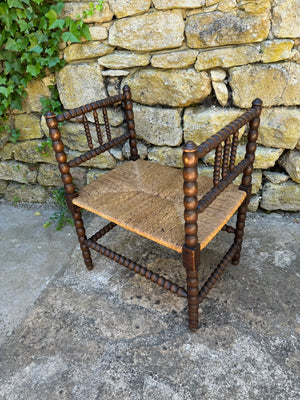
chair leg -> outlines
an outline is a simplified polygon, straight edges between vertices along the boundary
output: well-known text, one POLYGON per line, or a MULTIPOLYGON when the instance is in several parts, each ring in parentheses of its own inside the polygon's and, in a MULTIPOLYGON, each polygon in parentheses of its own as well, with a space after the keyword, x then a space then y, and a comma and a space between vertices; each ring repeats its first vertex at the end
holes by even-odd
POLYGON ((184 246, 182 255, 183 259, 183 266, 185 267, 187 275, 187 291, 188 309, 188 313, 189 327, 192 332, 196 332, 198 330, 199 326, 198 327, 199 320, 198 316, 199 312, 199 292, 198 271, 200 260, 200 248, 199 243, 196 249, 191 249, 184 246))
POLYGON ((246 198, 240 207, 238 211, 237 217, 236 228, 234 243, 237 245, 237 249, 234 256, 233 257, 231 263, 234 265, 238 265, 240 260, 240 255, 242 246, 244 230, 245 225, 246 215, 248 203, 248 198, 246 198))
POLYGON ((89 248, 86 243, 87 239, 86 235, 85 234, 85 230, 80 210, 77 210, 73 215, 74 222, 80 245, 84 261, 85 264, 88 270, 92 270, 93 269, 93 265, 89 248))

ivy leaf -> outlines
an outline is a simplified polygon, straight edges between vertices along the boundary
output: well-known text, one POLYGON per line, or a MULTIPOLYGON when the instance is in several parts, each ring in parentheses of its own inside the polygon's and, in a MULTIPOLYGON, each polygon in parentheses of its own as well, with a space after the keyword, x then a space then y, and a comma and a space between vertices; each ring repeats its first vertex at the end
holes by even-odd
POLYGON ((90 40, 91 40, 91 37, 89 27, 87 24, 84 24, 81 29, 81 32, 85 38, 85 39, 90 40))
POLYGON ((70 32, 64 32, 61 36, 64 42, 65 40, 65 42, 69 41, 73 43, 80 43, 80 40, 70 32))
POLYGON ((48 67, 50 68, 58 64, 59 64, 60 60, 59 57, 54 57, 49 60, 48 61, 48 67))
POLYGON ((33 64, 26 66, 26 72, 30 74, 34 77, 35 77, 40 73, 41 69, 41 65, 37 64, 33 65, 33 64))
POLYGON ((6 46, 5 46, 7 50, 18 51, 19 49, 19 47, 16 41, 9 37, 6 43, 6 46))
POLYGON ((22 19, 21 18, 18 22, 18 23, 20 27, 21 32, 22 32, 26 31, 30 29, 31 25, 26 22, 22 19))
POLYGON ((63 29, 65 25, 65 21, 62 19, 58 19, 50 26, 48 27, 51 29, 59 28, 61 30, 63 29))
POLYGON ((1 93, 7 98, 9 95, 8 89, 6 87, 2 86, 0 86, 0 93, 1 93))
POLYGON ((38 45, 34 47, 29 49, 30 52, 34 52, 38 54, 41 54, 43 50, 43 48, 39 45, 38 45))
POLYGON ((62 2, 60 2, 54 5, 51 5, 50 9, 55 11, 58 15, 60 15, 64 7, 64 3, 62 2))
POLYGON ((24 9, 24 7, 21 1, 17 0, 9 0, 7 1, 9 8, 19 8, 24 9))
POLYGON ((52 9, 44 15, 48 18, 49 22, 49 27, 51 30, 52 25, 57 19, 57 13, 52 9))

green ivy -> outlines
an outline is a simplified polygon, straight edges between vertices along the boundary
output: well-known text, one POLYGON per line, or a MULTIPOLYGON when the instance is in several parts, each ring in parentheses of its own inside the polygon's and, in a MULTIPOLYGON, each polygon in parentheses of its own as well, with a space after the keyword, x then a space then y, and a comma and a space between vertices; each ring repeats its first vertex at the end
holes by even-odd
POLYGON ((60 188, 52 191, 51 196, 54 200, 59 210, 55 212, 50 216, 49 220, 44 223, 43 227, 45 228, 49 228, 52 224, 56 224, 56 230, 61 230, 64 226, 67 223, 73 226, 74 226, 74 222, 71 214, 67 206, 64 194, 65 194, 64 187, 60 188))
MULTIPOLYGON (((91 38, 88 25, 81 20, 74 21, 70 17, 62 18, 61 13, 64 7, 64 2, 59 0, 7 0, 0 3, 0 119, 7 120, 12 110, 22 110, 22 101, 27 94, 25 90, 29 81, 37 78, 41 78, 62 68, 65 63, 59 56, 59 46, 61 42, 79 43, 83 37, 90 41, 91 38)), ((82 17, 83 18, 102 8, 102 0, 96 7, 92 6, 82 17)), ((13 129, 13 125, 2 124, 2 129, 13 129)))

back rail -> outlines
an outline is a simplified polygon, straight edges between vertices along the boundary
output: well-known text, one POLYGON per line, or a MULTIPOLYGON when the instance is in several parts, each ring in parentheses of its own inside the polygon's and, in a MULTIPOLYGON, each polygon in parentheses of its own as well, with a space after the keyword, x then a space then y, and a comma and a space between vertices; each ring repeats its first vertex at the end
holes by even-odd
POLYGON ((125 142, 130 137, 130 133, 128 132, 124 134, 114 139, 113 139, 106 143, 97 147, 96 148, 86 152, 80 156, 76 157, 68 162, 68 166, 70 167, 74 167, 78 166, 92 158, 116 146, 125 142))

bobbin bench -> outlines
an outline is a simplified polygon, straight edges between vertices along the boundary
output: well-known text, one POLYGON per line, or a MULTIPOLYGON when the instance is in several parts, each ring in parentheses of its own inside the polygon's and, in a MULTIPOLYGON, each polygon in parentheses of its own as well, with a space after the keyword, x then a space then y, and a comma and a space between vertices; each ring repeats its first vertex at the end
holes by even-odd
POLYGON ((73 217, 84 261, 89 270, 93 268, 90 248, 124 266, 177 295, 187 298, 190 331, 198 330, 198 307, 229 264, 237 265, 239 262, 247 208, 251 193, 251 181, 262 102, 258 99, 253 102, 251 108, 204 142, 199 146, 189 141, 183 145, 183 170, 173 168, 141 160, 138 155, 133 110, 130 88, 125 86, 122 94, 105 99, 56 115, 50 111, 46 115, 46 120, 65 190, 65 197, 70 211, 73 217), (186 270, 187 278, 186 288, 178 285, 148 269, 98 243, 98 240, 118 225, 182 254, 183 265, 186 270), (129 139, 130 149, 130 160, 118 166, 77 191, 72 180, 71 169, 125 142, 129 139), (214 237, 221 230, 234 234, 234 242, 204 285, 199 290, 198 277, 198 270, 200 262, 200 252, 214 237), (82 121, 89 148, 88 151, 68 161, 66 153, 59 128, 59 123, 76 119, 82 121), (127 132, 112 139, 107 108, 120 103, 124 106, 127 124, 127 132), (111 221, 88 239, 86 235, 81 213, 82 208, 111 221), (197 175, 198 161, 215 148, 215 158, 213 179, 197 175), (236 165, 236 156, 239 139, 239 129, 249 123, 248 140, 245 157, 236 165), (229 220, 237 210, 236 228, 226 224, 229 220), (238 187, 231 182, 242 173, 242 184, 238 187), (104 126, 101 126, 97 110, 102 110, 104 126))

